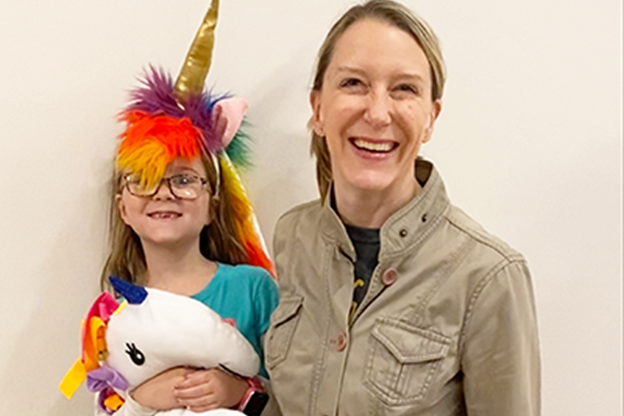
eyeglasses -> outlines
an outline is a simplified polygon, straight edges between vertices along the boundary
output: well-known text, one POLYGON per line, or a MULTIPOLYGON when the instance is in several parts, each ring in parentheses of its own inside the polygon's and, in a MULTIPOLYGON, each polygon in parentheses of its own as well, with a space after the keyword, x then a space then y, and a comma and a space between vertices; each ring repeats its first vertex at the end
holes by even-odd
POLYGON ((139 197, 152 197, 156 195, 163 183, 166 183, 169 190, 174 197, 178 199, 189 200, 193 200, 199 197, 202 191, 206 190, 207 180, 195 175, 180 174, 167 177, 163 177, 155 186, 145 187, 141 182, 139 176, 131 175, 124 176, 124 185, 130 194, 139 197))

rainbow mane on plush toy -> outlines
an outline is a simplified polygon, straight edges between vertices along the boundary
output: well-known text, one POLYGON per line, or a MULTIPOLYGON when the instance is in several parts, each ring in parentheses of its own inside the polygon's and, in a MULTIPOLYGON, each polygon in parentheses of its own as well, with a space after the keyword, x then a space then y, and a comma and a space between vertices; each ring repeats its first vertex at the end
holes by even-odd
MULTIPOLYGON (((155 289, 140 287, 121 279, 111 277, 110 281, 115 290, 125 298, 121 304, 108 292, 102 293, 93 304, 83 322, 82 331, 82 355, 67 373, 60 386, 61 390, 69 399, 85 379, 89 390, 96 393, 100 410, 110 414, 115 412, 125 403, 121 395, 135 388, 142 383, 167 369, 183 366, 199 368, 223 368, 242 377, 252 377, 258 373, 260 361, 253 347, 235 327, 225 321, 214 311, 195 299, 155 289)), ((242 416, 239 412, 221 410, 201 413, 202 416, 242 416)), ((171 416, 200 415, 180 409, 159 413, 171 416)))
POLYGON ((218 11, 218 0, 213 0, 186 58, 183 68, 175 83, 164 71, 150 67, 142 81, 142 85, 131 92, 131 100, 127 108, 121 112, 120 119, 126 124, 116 156, 116 169, 121 172, 130 172, 138 177, 141 185, 149 189, 156 187, 162 178, 168 165, 178 157, 192 159, 203 154, 211 155, 220 174, 221 186, 227 187, 232 197, 232 215, 237 239, 242 242, 248 258, 245 263, 265 268, 273 274, 273 268, 260 237, 250 203, 237 173, 237 168, 248 166, 247 136, 239 130, 247 105, 244 100, 224 95, 212 95, 204 90, 203 84, 210 66, 218 11))

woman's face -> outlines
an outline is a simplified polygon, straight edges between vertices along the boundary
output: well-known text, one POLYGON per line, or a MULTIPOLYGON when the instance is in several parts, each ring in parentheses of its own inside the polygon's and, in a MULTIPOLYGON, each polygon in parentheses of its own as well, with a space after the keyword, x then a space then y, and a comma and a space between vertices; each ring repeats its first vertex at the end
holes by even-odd
MULTIPOLYGON (((199 235, 204 226, 209 223, 208 209, 210 201, 210 195, 204 186, 196 199, 189 200, 174 197, 166 183, 162 181, 154 195, 150 197, 134 196, 125 185, 117 199, 120 215, 125 224, 131 227, 140 238, 143 244, 152 244, 164 246, 170 245, 191 244, 199 243, 199 235)), ((195 176, 206 179, 206 173, 202 160, 198 157, 190 161, 184 158, 177 158, 167 167, 164 178, 168 178, 179 175, 195 176)))
POLYGON ((422 49, 409 33, 381 20, 366 19, 352 24, 336 42, 334 52, 323 79, 322 90, 311 92, 311 104, 314 112, 312 125, 316 133, 326 138, 331 158, 333 177, 337 189, 358 191, 411 192, 415 189, 414 164, 421 145, 430 139, 435 121, 440 111, 440 103, 431 101, 431 80, 429 63, 422 49))

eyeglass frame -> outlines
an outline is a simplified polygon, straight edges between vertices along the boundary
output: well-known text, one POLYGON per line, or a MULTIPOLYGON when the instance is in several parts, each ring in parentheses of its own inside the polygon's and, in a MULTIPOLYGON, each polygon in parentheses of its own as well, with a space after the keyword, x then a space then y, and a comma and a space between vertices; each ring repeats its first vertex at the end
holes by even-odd
POLYGON ((181 200, 194 200, 199 198, 200 194, 193 198, 181 197, 177 195, 173 188, 171 184, 171 179, 182 176, 190 177, 199 180, 202 187, 207 191, 209 191, 208 180, 198 175, 179 174, 173 175, 166 177, 162 177, 159 181, 153 192, 148 194, 139 194, 132 192, 129 186, 131 182, 129 178, 133 175, 129 174, 122 177, 124 182, 122 187, 122 191, 125 187, 131 196, 146 198, 151 198, 155 196, 159 191, 165 182, 168 189, 171 194, 175 198, 181 200))

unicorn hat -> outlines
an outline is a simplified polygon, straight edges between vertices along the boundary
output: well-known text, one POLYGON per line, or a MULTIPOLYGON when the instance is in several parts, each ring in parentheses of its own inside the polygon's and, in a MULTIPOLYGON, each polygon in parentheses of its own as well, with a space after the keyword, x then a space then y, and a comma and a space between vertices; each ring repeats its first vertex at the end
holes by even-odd
POLYGON ((232 214, 238 239, 242 242, 248 257, 247 263, 265 268, 272 273, 273 267, 267 255, 250 203, 237 173, 237 168, 246 166, 248 162, 246 142, 247 136, 239 130, 247 105, 245 100, 225 95, 212 95, 204 90, 204 83, 211 64, 215 30, 218 14, 219 0, 213 0, 190 48, 175 84, 165 71, 150 67, 146 73, 141 86, 132 91, 129 105, 121 112, 120 119, 126 123, 116 155, 116 169, 121 172, 128 171, 138 176, 141 185, 150 188, 157 186, 163 176, 168 165, 178 157, 192 159, 206 153, 212 157, 217 173, 218 181, 215 192, 218 196, 219 187, 227 187, 232 198, 232 214))

